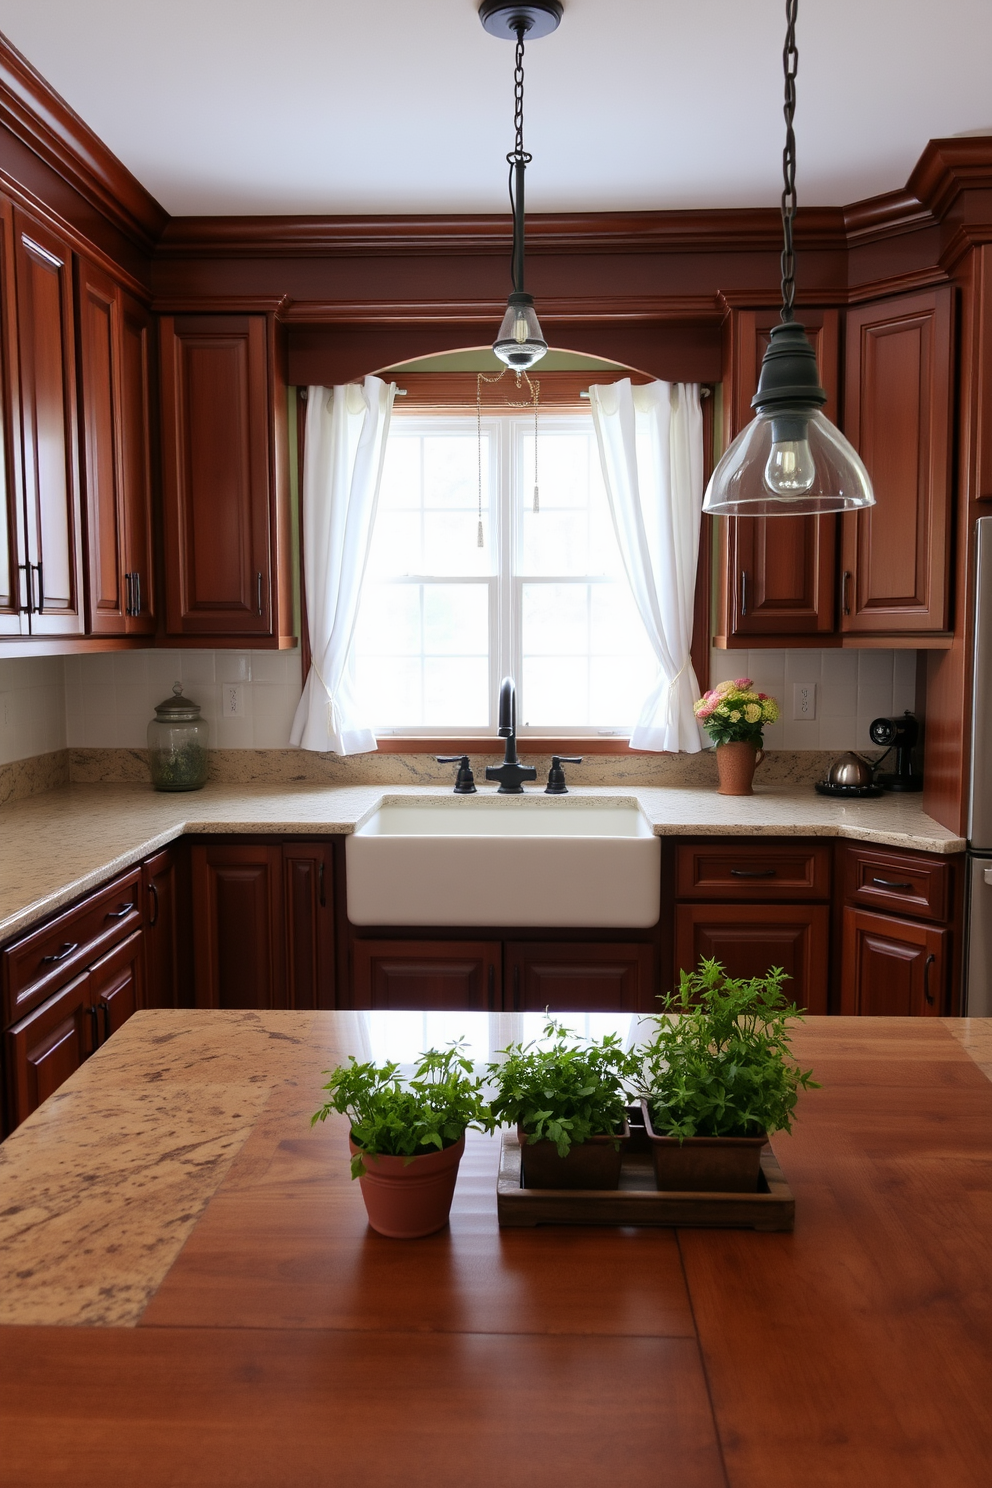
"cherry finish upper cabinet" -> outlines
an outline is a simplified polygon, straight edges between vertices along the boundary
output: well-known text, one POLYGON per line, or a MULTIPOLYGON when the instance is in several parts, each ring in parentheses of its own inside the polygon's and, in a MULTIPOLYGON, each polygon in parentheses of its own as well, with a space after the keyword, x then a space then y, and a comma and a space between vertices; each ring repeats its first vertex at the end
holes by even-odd
POLYGON ((841 630, 845 635, 929 634, 948 630, 948 586, 953 394, 953 290, 942 286, 847 312, 844 432, 858 450, 871 476, 877 501, 873 509, 842 517, 841 630))
MULTIPOLYGON (((817 518, 777 516, 727 518, 722 523, 721 584, 716 644, 729 648, 760 643, 760 638, 800 636, 812 641, 835 630, 836 517, 817 518)), ((725 435, 727 444, 755 417, 750 403, 757 387, 762 357, 769 343, 769 333, 780 318, 777 310, 735 310, 730 327, 729 395, 725 410, 725 435)), ((835 423, 838 417, 839 312, 828 310, 804 311, 801 317, 816 352, 821 382, 829 397, 824 412, 835 423)))
POLYGON ((160 319, 163 488, 167 632, 171 635, 230 637, 262 644, 289 643, 291 604, 286 476, 285 397, 274 324, 264 315, 193 315, 160 319))
POLYGON ((89 631, 94 634, 146 634, 154 631, 150 431, 150 315, 111 278, 81 258, 77 262, 77 288, 81 455, 87 536, 86 560, 89 631))
POLYGON ((17 406, 15 402, 16 332, 17 315, 13 255, 13 218, 11 204, 0 196, 0 636, 15 636, 29 633, 25 516, 19 466, 15 464, 16 439, 9 432, 16 427, 17 406))
POLYGON ((27 604, 32 635, 78 635, 84 628, 74 355, 74 328, 71 251, 60 238, 16 206, 13 215, 21 449, 29 591, 27 604))

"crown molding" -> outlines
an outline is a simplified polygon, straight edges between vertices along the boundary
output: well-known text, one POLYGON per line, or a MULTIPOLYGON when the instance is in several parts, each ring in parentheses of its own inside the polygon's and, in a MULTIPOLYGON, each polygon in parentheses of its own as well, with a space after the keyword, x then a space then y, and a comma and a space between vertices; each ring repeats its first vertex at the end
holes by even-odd
POLYGON ((842 210, 847 247, 852 248, 937 225, 937 220, 928 207, 924 206, 909 187, 854 203, 842 210))
MULTIPOLYGON (((431 216, 179 217, 169 220, 156 250, 158 259, 343 257, 385 255, 488 255, 507 252, 513 235, 509 215, 446 215, 431 216)), ((664 212, 532 214, 527 217, 527 254, 668 253, 777 250, 781 241, 781 219, 777 208, 664 212)), ((842 248, 846 240, 842 208, 812 208, 799 211, 796 227, 797 242, 805 249, 842 248)))
POLYGON ((185 295, 157 296, 152 299, 151 308, 156 313, 175 315, 207 313, 222 314, 272 314, 278 316, 289 300, 285 294, 237 295, 221 295, 209 294, 200 296, 190 293, 185 295))
POLYGON ((4 36, 0 35, 0 123, 44 161, 56 173, 142 250, 151 251, 168 222, 168 214, 98 137, 4 36))
MULTIPOLYGON (((287 304, 279 317, 289 325, 408 324, 424 323, 468 325, 497 322, 505 309, 504 299, 475 299, 468 301, 439 299, 416 301, 308 301, 287 304)), ((600 297, 540 297, 538 308, 541 321, 549 324, 612 323, 619 321, 709 326, 720 325, 724 312, 717 295, 677 296, 611 296, 607 303, 600 297)), ((172 304, 168 301, 155 301, 154 309, 172 304)))
POLYGON ((963 192, 969 190, 987 190, 992 188, 992 135, 930 140, 910 176, 908 187, 937 219, 943 219, 963 192))

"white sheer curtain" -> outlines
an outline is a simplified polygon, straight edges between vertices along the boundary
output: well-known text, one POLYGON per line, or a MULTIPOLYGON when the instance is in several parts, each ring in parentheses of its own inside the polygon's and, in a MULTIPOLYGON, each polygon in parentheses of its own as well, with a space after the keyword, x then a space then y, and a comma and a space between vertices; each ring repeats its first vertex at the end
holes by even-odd
POLYGON ((703 492, 703 446, 699 386, 658 381, 636 388, 626 378, 614 384, 590 387, 590 400, 613 521, 628 579, 658 663, 658 679, 646 699, 630 741, 631 747, 648 750, 698 752, 701 747, 699 729, 691 709, 699 689, 690 661, 695 583, 703 492))
POLYGON ((369 554, 395 385, 369 375, 362 385, 308 388, 303 483, 304 568, 312 663, 291 731, 290 743, 309 750, 345 755, 376 750, 376 738, 366 722, 357 716, 350 684, 348 659, 359 611, 362 583, 369 554))

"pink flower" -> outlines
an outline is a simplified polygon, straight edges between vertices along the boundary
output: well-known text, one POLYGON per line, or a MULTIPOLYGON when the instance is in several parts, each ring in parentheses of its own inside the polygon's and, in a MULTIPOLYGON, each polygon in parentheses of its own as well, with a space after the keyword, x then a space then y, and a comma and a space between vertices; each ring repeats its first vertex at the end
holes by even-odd
POLYGON ((760 691, 757 695, 758 699, 763 701, 768 699, 768 695, 760 691))
POLYGON ((742 690, 748 690, 752 685, 752 679, 746 677, 734 679, 734 686, 742 690))

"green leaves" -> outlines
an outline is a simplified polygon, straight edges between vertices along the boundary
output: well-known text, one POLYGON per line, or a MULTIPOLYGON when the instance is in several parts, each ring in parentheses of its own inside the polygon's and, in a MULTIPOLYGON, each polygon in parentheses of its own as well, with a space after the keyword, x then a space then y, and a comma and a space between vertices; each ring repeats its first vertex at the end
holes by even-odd
POLYGON ((541 1049, 536 1042, 507 1046, 505 1063, 490 1065, 488 1073, 498 1092, 492 1108, 496 1118, 522 1125, 530 1143, 543 1139, 554 1141, 560 1156, 566 1156, 572 1144, 583 1144, 590 1136, 612 1134, 623 1126, 630 1089, 640 1073, 640 1056, 626 1052, 616 1034, 586 1043, 576 1040, 565 1027, 551 1019, 544 1030, 545 1038, 554 1040, 549 1048, 541 1049))
POLYGON ((358 1063, 354 1057, 332 1071, 325 1087, 331 1098, 311 1117, 311 1125, 335 1112, 349 1115, 354 1143, 362 1149, 351 1161, 352 1178, 361 1177, 365 1170, 363 1155, 392 1155, 410 1158, 457 1143, 468 1127, 491 1132, 497 1123, 482 1092, 483 1078, 474 1076, 472 1062, 464 1055, 464 1044, 456 1041, 443 1051, 432 1049, 422 1054, 411 1079, 404 1085, 398 1076, 399 1064, 358 1063))
POLYGON ((800 1017, 799 1010, 784 998, 781 986, 787 978, 781 968, 772 968, 765 978, 735 979, 727 977, 719 961, 703 959, 697 972, 681 974, 679 991, 663 998, 665 1013, 657 1017, 655 1034, 644 1050, 644 1074, 654 1130, 683 1139, 694 1136, 753 1136, 782 1129, 789 1132, 800 1089, 818 1088, 811 1071, 802 1072, 789 1054, 789 1021, 800 1017))

